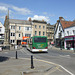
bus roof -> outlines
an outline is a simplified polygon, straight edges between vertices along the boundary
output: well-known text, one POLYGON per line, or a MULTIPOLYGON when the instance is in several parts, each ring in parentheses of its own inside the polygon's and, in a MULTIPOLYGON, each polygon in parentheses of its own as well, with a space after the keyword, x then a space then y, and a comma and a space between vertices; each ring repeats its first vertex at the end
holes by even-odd
POLYGON ((27 37, 23 36, 23 39, 28 38, 30 37, 27 37))

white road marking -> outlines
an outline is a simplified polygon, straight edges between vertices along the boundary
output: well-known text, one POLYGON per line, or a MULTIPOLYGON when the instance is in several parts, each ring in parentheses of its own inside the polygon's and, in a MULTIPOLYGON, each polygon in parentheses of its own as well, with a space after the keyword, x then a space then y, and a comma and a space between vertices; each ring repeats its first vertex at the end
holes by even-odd
POLYGON ((44 61, 45 60, 34 59, 37 60, 44 62, 51 64, 58 66, 59 66, 64 70, 71 75, 75 75, 73 73, 69 71, 65 68, 62 66, 58 64, 56 64, 52 62, 44 61))
POLYGON ((27 50, 21 49, 23 50, 19 50, 24 54, 29 55, 33 55, 27 50))
POLYGON ((60 55, 59 56, 68 58, 72 58, 71 57, 70 55, 60 55))
POLYGON ((71 75, 75 75, 69 71, 63 67, 64 66, 58 65, 68 73, 71 75))

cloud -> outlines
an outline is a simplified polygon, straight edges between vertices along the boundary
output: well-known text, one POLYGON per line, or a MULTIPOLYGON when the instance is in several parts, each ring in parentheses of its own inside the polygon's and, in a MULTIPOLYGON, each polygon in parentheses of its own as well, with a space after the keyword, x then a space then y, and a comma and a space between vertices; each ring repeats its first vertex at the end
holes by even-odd
POLYGON ((44 16, 45 15, 49 14, 47 12, 43 12, 44 16))
POLYGON ((25 8, 21 8, 14 6, 12 6, 13 11, 14 10, 19 14, 25 15, 30 14, 31 14, 31 11, 29 9, 25 8))
MULTIPOLYGON (((44 20, 48 22, 50 21, 49 17, 43 16, 33 15, 35 16, 30 18, 33 20, 44 20)), ((29 20, 29 17, 28 18, 29 20)))
POLYGON ((27 15, 32 13, 32 11, 27 8, 21 8, 13 5, 9 5, 4 3, 0 3, 0 11, 3 12, 8 11, 8 8, 11 15, 11 13, 23 15, 27 15))
POLYGON ((7 11, 8 9, 8 8, 4 6, 0 6, 0 12, 2 12, 2 13, 7 11))
POLYGON ((4 16, 0 16, 1 19, 4 19, 6 17, 4 16))

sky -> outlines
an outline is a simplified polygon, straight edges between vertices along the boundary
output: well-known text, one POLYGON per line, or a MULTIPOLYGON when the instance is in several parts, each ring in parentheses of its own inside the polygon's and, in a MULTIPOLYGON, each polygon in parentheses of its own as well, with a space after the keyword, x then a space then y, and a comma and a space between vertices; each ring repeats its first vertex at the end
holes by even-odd
POLYGON ((9 18, 12 19, 27 20, 28 20, 28 19, 30 16, 33 21, 34 19, 37 20, 42 20, 43 19, 52 25, 56 23, 60 16, 64 18, 65 20, 70 21, 68 20, 72 21, 75 20, 75 0, 0 0, 0 21, 3 25, 4 23, 5 17, 8 13, 8 9, 9 11, 9 18))

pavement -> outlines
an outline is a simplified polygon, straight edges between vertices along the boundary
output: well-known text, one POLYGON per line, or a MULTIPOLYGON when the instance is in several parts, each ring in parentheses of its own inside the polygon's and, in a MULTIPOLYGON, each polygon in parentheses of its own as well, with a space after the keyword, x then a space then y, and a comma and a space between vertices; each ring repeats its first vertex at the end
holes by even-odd
POLYGON ((0 61, 0 75, 69 75, 69 73, 68 73, 64 70, 58 65, 51 62, 46 61, 38 59, 33 59, 33 64, 34 68, 32 70, 31 67, 31 59, 29 58, 21 58, 15 59, 15 58, 1 57, 0 55, 0 59, 3 59, 1 60, 0 61))
POLYGON ((13 58, 9 58, 3 57, 4 58, 3 61, 0 62, 0 75, 30 75, 28 74, 33 75, 33 73, 36 73, 35 75, 39 75, 37 73, 40 73, 40 75, 43 75, 43 73, 49 71, 47 70, 51 70, 57 66, 55 65, 46 63, 41 61, 40 63, 40 60, 34 59, 34 63, 33 64, 34 68, 32 70, 31 67, 31 60, 29 58, 23 59, 21 58, 17 59, 13 58))
MULTIPOLYGON (((54 46, 50 47, 52 46, 48 46, 48 49, 57 50, 61 50, 61 49, 54 46)), ((62 51, 69 52, 70 52, 74 53, 74 50, 70 50, 62 49, 62 51)))

